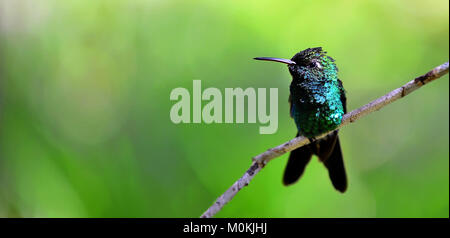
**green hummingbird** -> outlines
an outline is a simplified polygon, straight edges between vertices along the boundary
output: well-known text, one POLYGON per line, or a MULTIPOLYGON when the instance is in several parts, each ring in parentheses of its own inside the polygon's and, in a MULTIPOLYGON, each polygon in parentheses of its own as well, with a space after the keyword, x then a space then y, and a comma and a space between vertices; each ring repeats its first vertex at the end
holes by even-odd
POLYGON ((347 185, 347 179, 337 131, 334 132, 323 138, 316 140, 314 137, 335 129, 341 124, 342 118, 346 111, 346 100, 345 91, 341 82, 338 77, 338 69, 334 60, 324 52, 320 46, 316 48, 308 48, 294 55, 290 60, 286 59, 267 57, 258 57, 253 59, 259 60, 272 61, 287 64, 290 73, 292 77, 289 100, 290 106, 290 116, 294 119, 298 132, 296 136, 300 135, 309 138, 312 143, 294 150, 290 153, 287 165, 284 173, 283 182, 286 186, 294 183, 301 177, 307 164, 315 153, 328 170, 329 176, 335 189, 341 192, 345 192, 347 185))

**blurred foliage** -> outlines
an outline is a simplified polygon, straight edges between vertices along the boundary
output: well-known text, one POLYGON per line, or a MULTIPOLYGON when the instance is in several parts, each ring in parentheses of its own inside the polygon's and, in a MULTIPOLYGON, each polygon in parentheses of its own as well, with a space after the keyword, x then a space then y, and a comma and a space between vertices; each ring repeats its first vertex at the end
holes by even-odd
MULTIPOLYGON (((290 75, 284 66, 251 60, 258 55, 289 58, 299 51, 309 47, 323 46, 336 61, 347 93, 349 110, 354 109, 449 60, 449 1, 369 1, 236 1, 160 1, 112 1, 0 0, 0 217, 197 217, 249 167, 252 157, 295 136, 295 124, 289 117, 287 100, 290 75), (192 88, 192 79, 201 79, 203 87, 279 88, 279 129, 275 135, 259 135, 258 124, 173 124, 169 118, 171 90, 177 87, 192 88)), ((282 187, 281 178, 287 155, 273 161, 219 213, 218 217, 449 217, 449 81, 445 77, 341 130, 341 141, 350 184, 346 194, 340 194, 333 189, 324 166, 314 158, 299 183, 290 187, 282 187)))

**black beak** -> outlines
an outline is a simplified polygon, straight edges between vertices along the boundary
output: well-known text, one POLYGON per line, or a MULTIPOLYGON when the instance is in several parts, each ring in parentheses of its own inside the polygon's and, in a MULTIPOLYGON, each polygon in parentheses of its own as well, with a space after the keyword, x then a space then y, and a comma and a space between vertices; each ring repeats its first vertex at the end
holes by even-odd
POLYGON ((295 62, 288 59, 277 58, 267 57, 257 57, 253 59, 257 60, 270 61, 278 62, 290 65, 296 64, 295 62))

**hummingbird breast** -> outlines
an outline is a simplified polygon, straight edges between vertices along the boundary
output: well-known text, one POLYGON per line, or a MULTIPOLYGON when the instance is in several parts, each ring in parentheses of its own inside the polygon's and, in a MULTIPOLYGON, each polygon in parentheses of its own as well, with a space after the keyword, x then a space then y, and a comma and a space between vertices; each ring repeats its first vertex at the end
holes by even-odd
POLYGON ((338 80, 306 80, 302 82, 292 82, 290 87, 291 95, 291 115, 293 118, 300 134, 307 137, 313 137, 334 129, 341 124, 341 121, 344 114, 344 106, 341 100, 341 95, 343 91, 341 84, 339 84, 338 80))

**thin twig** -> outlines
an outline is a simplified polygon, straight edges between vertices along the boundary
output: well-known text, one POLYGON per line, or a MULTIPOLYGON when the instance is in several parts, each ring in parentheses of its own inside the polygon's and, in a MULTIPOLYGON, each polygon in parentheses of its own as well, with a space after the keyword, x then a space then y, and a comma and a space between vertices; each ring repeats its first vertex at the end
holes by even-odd
MULTIPOLYGON (((228 190, 217 199, 215 203, 211 206, 202 214, 201 218, 208 218, 212 217, 223 208, 223 206, 231 200, 243 187, 248 185, 255 175, 271 160, 297 148, 309 144, 310 142, 308 138, 300 136, 278 146, 267 150, 267 151, 252 158, 253 162, 250 167, 241 178, 234 183, 228 190)), ((334 130, 336 130, 348 124, 352 123, 362 117, 372 112, 376 111, 389 104, 405 96, 426 84, 448 73, 449 69, 449 63, 447 62, 433 69, 424 75, 418 77, 402 86, 375 100, 343 116, 342 124, 334 130)), ((317 139, 322 138, 333 131, 330 131, 315 138, 317 139)))

